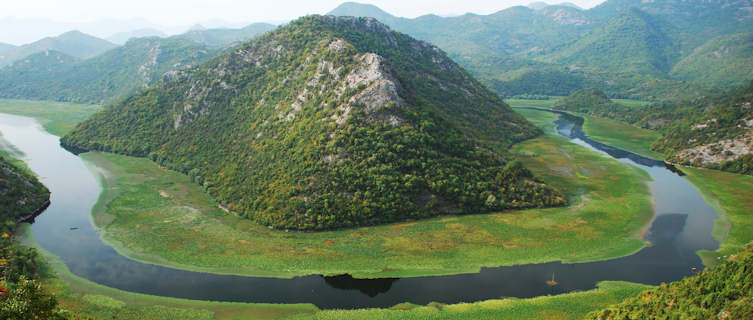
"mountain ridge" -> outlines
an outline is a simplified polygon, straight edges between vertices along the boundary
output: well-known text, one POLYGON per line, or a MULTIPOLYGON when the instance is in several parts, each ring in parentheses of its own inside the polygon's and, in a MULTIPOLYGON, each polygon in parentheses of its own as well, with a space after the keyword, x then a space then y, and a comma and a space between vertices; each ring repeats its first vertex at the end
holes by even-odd
POLYGON ((102 39, 74 30, 66 32, 55 37, 47 37, 34 42, 13 48, 5 51, 4 58, 0 59, 0 67, 4 66, 35 53, 51 50, 59 51, 68 55, 83 59, 96 56, 109 50, 117 46, 103 39, 102 39))

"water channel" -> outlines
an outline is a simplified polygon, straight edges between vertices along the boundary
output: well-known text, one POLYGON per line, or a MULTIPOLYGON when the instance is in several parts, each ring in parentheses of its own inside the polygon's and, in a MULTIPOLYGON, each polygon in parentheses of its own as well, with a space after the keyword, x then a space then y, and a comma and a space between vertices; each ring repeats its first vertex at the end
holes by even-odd
POLYGON ((650 187, 655 200, 656 216, 645 238, 653 244, 632 255, 607 261, 573 264, 556 262, 505 267, 483 268, 479 273, 394 279, 354 279, 347 275, 331 277, 315 275, 285 279, 223 275, 186 271, 137 262, 122 256, 101 241, 99 232, 90 221, 91 210, 101 191, 95 168, 90 168, 78 157, 60 147, 58 138, 46 132, 36 120, 26 117, 0 114, 0 131, 2 138, 24 153, 24 160, 51 191, 51 206, 32 223, 32 234, 43 248, 60 257, 74 274, 103 285, 128 291, 161 296, 201 300, 270 303, 311 303, 323 309, 342 308, 389 307, 402 302, 425 304, 433 301, 444 303, 470 302, 503 297, 530 297, 593 289, 600 280, 620 280, 651 284, 675 281, 691 275, 691 269, 704 267, 695 251, 716 249, 719 245, 710 235, 717 214, 703 199, 694 186, 673 168, 663 163, 598 143, 587 138, 580 129, 582 119, 564 116, 557 120, 557 131, 574 142, 645 170, 653 177, 650 187), (545 283, 554 273, 559 285, 552 287, 545 283))

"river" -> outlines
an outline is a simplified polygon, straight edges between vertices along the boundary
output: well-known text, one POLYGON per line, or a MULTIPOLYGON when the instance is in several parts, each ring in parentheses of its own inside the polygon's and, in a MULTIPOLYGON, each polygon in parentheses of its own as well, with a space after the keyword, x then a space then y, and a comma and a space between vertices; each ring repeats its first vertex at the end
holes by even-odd
POLYGON ((128 291, 161 296, 202 300, 269 303, 311 303, 323 309, 342 308, 389 307, 402 302, 425 304, 432 302, 450 303, 469 302, 506 297, 530 297, 593 289, 598 281, 620 280, 651 284, 675 281, 692 274, 691 268, 704 268, 695 251, 716 249, 719 245, 710 235, 717 214, 704 200, 692 184, 662 162, 646 158, 592 141, 583 135, 577 120, 560 118, 557 122, 558 131, 576 143, 646 170, 654 179, 650 186, 655 202, 656 216, 645 238, 653 244, 633 255, 608 261, 574 264, 564 264, 557 262, 506 267, 484 268, 478 273, 456 275, 391 279, 354 279, 349 276, 326 277, 315 275, 285 279, 223 275, 186 271, 137 262, 122 256, 102 242, 98 230, 92 226, 90 212, 102 191, 95 167, 90 168, 78 157, 60 147, 58 138, 46 132, 36 120, 26 117, 0 114, 0 131, 2 138, 24 153, 26 162, 51 192, 51 206, 31 224, 33 236, 41 247, 60 257, 74 274, 103 285, 128 291), (556 274, 557 286, 551 287, 544 282, 556 274))

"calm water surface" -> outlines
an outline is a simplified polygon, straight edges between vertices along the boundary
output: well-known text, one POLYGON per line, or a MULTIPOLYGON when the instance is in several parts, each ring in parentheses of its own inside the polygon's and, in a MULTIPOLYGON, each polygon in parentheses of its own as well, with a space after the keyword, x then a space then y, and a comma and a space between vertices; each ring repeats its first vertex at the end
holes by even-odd
POLYGON ((102 243, 98 231, 90 223, 90 212, 101 191, 97 178, 81 159, 61 148, 57 138, 45 132, 33 118, 0 114, 0 131, 2 138, 23 152, 28 165, 51 191, 51 205, 32 225, 33 235, 42 247, 60 257, 74 274, 104 285, 128 291, 164 296, 202 300, 277 303, 312 303, 321 308, 344 308, 387 307, 404 302, 426 304, 433 301, 445 303, 469 302, 504 297, 529 297, 592 289, 601 280, 621 280, 652 284, 678 280, 691 274, 691 269, 704 267, 695 252, 702 249, 715 250, 719 245, 710 235, 716 214, 689 182, 662 163, 594 142, 583 135, 577 119, 561 119, 557 121, 558 131, 575 142, 646 170, 656 180, 650 184, 656 203, 656 217, 646 238, 652 245, 631 256, 600 262, 576 264, 547 263, 482 269, 479 273, 447 276, 379 279, 354 279, 349 276, 324 277, 316 275, 286 279, 233 276, 184 271, 137 262, 121 256, 110 247, 102 243), (552 288, 545 283, 554 273, 559 284, 552 288))

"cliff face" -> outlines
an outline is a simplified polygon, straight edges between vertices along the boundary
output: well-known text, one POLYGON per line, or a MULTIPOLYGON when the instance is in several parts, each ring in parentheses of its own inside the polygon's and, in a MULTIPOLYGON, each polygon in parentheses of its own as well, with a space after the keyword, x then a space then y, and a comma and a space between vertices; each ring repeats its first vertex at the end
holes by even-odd
POLYGON ((477 82, 436 47, 395 32, 372 18, 304 17, 198 67, 168 74, 161 82, 90 118, 61 140, 69 147, 117 152, 149 157, 165 166, 187 173, 232 211, 273 227, 311 230, 375 224, 447 213, 472 213, 513 208, 564 204, 558 192, 536 181, 527 170, 507 161, 505 151, 510 144, 539 134, 539 130, 509 108, 504 102, 477 82))

